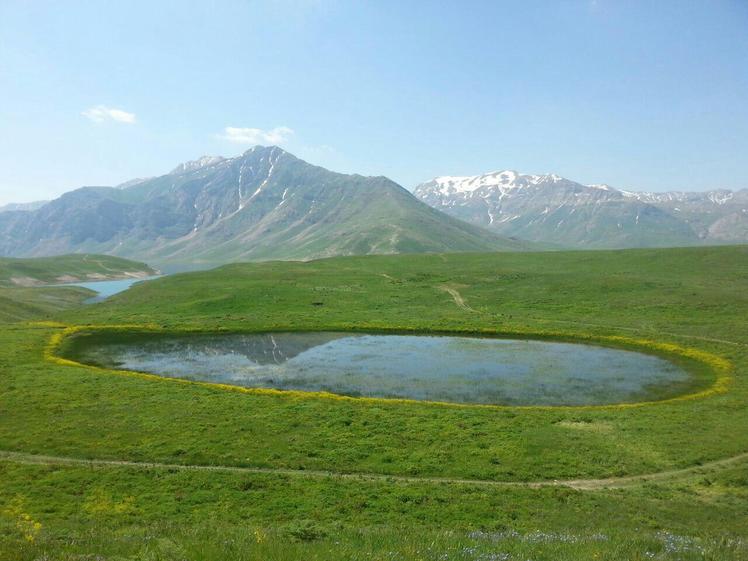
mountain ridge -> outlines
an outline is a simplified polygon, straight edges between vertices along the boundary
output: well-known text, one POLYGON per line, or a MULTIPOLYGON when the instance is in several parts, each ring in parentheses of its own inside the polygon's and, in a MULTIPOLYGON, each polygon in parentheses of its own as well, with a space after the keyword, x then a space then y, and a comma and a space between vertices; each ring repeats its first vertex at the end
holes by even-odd
POLYGON ((504 170, 473 176, 441 176, 420 184, 413 191, 415 196, 434 207, 463 220, 491 229, 501 234, 544 243, 556 243, 571 247, 611 248, 738 243, 748 241, 748 189, 734 191, 719 189, 702 192, 671 191, 661 193, 628 191, 601 184, 585 185, 554 174, 533 175, 504 170))
POLYGON ((103 253, 160 262, 226 262, 236 260, 302 259, 351 254, 497 250, 528 248, 528 244, 504 237, 453 218, 418 201, 410 192, 386 178, 339 174, 308 163, 275 146, 256 146, 233 158, 205 157, 182 163, 165 175, 137 181, 125 187, 84 187, 66 193, 37 210, 12 212, 0 214, 0 255, 33 256, 78 252, 103 253))
POLYGON ((36 210, 40 208, 49 202, 48 200, 41 200, 39 201, 35 201, 23 203, 8 203, 0 206, 0 213, 6 212, 17 211, 31 211, 36 210))

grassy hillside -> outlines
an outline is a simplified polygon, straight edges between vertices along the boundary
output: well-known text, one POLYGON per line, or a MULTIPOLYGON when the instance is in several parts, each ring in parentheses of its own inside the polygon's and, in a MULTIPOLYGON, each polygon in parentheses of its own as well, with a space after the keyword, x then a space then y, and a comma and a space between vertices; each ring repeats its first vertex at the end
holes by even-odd
POLYGON ((55 313, 64 309, 78 306, 96 294, 92 291, 81 287, 27 288, 8 288, 0 286, 0 325, 14 322, 43 319, 51 317, 55 313))
POLYGON ((58 313, 59 324, 18 324, 0 329, 0 363, 4 382, 0 406, 0 551, 11 560, 99 555, 105 559, 515 559, 745 559, 748 555, 748 407, 748 247, 529 254, 451 254, 341 258, 304 263, 253 263, 164 278, 140 285, 103 303, 58 313), (634 406, 517 408, 464 407, 380 400, 335 399, 312 394, 247 392, 100 370, 50 359, 50 338, 60 339, 64 326, 99 326, 112 338, 124 330, 390 329, 532 335, 603 343, 676 356, 673 345, 693 358, 687 368, 725 381, 714 390, 688 398, 634 406))
POLYGON ((0 257, 0 286, 36 286, 46 284, 53 284, 123 278, 152 275, 156 272, 146 264, 111 256, 87 254, 73 254, 51 257, 29 258, 14 258, 0 257))

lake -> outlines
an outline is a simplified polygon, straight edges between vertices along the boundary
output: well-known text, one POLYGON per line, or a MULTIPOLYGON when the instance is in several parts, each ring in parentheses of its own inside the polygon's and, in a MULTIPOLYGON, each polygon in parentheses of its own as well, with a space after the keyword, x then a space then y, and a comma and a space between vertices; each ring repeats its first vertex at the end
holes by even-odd
POLYGON ((119 335, 117 340, 95 335, 84 337, 75 345, 75 359, 88 364, 152 373, 164 376, 258 388, 329 392, 342 395, 484 404, 529 405, 574 405, 607 404, 665 398, 687 391, 692 385, 692 377, 680 367, 662 358, 632 351, 573 343, 460 336, 375 334, 332 332, 225 334, 141 334, 119 335))
POLYGON ((157 278, 161 275, 147 277, 119 279, 115 280, 95 281, 70 283, 65 286, 80 286, 97 292, 97 295, 86 300, 86 303, 93 303, 105 300, 113 295, 126 290, 136 283, 143 282, 157 278))

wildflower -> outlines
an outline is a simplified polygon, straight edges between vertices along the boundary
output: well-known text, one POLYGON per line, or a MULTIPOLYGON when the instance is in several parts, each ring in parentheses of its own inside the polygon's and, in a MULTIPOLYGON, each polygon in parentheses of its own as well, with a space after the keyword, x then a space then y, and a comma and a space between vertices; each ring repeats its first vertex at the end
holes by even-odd
POLYGON ((254 530, 254 534, 255 540, 257 544, 261 544, 265 542, 267 539, 267 535, 264 530, 258 528, 254 530))
POLYGON ((1 513, 15 522, 15 526, 25 541, 29 543, 34 543, 42 528, 42 524, 34 519, 25 511, 23 498, 17 495, 1 513))

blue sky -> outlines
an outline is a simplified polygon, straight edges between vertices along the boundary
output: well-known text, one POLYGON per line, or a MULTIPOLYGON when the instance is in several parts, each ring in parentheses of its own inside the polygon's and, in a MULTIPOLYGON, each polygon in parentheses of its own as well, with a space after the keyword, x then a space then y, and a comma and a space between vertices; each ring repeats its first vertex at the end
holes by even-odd
POLYGON ((306 160, 339 171, 388 176, 409 188, 436 175, 467 175, 508 168, 530 173, 552 172, 586 183, 605 183, 624 188, 654 190, 748 187, 748 3, 744 0, 667 1, 597 0, 482 2, 293 0, 202 2, 104 2, 1 0, 0 5, 0 203, 48 198, 82 185, 106 185, 167 172, 178 163, 205 154, 237 155, 256 141, 277 143, 306 160))

